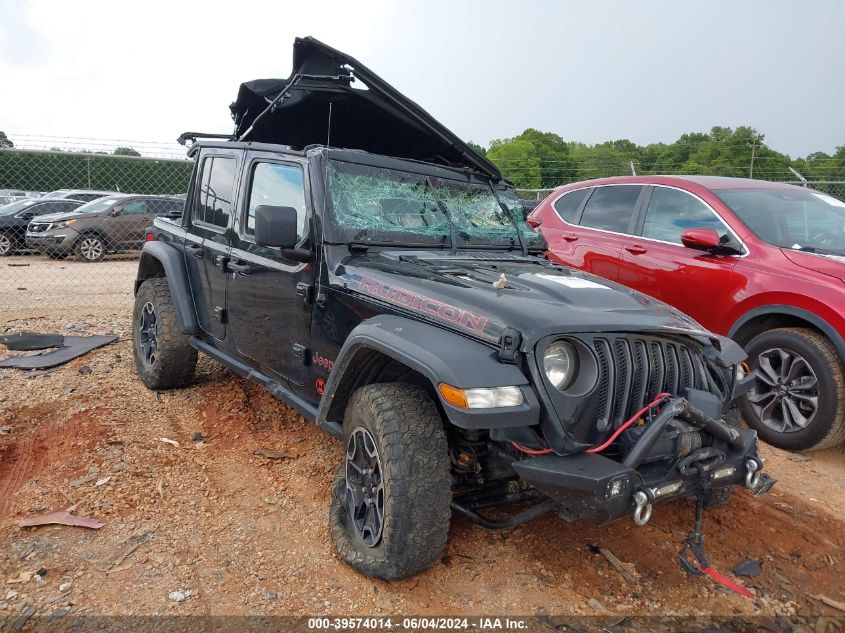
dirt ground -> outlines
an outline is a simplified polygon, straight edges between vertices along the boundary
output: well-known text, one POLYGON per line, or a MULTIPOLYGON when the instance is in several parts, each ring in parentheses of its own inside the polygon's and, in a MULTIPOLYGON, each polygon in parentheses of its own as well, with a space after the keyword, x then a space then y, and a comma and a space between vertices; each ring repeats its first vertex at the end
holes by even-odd
POLYGON ((329 481, 342 455, 338 443, 258 387, 201 358, 194 386, 175 392, 147 391, 135 377, 126 313, 65 316, 30 311, 22 319, 8 313, 0 329, 120 335, 120 341, 49 372, 0 371, 0 616, 184 614, 409 615, 695 615, 843 616, 834 605, 845 603, 845 457, 842 448, 800 457, 764 447, 767 469, 779 482, 769 495, 759 500, 740 490, 729 506, 706 514, 704 528, 711 564, 749 588, 755 597, 748 600, 703 578, 684 575, 675 557, 692 522, 693 507, 685 502, 657 507, 651 523, 640 529, 627 519, 602 528, 548 516, 515 530, 491 532, 456 517, 441 562, 425 574, 399 582, 379 582, 359 575, 337 559, 328 533, 329 481), (21 528, 15 522, 26 515, 68 508, 106 523, 100 530, 60 526, 21 528), (728 570, 750 557, 762 561, 762 572, 754 578, 735 578, 728 570), (609 548, 632 572, 627 581, 597 549, 609 548), (284 459, 269 459, 256 453, 262 449, 285 452, 284 459))
POLYGON ((109 255, 102 261, 93 263, 78 261, 72 256, 63 260, 52 260, 44 255, 17 255, 0 258, 0 317, 7 307, 19 310, 31 309, 42 313, 56 308, 82 310, 94 305, 101 310, 108 310, 115 313, 125 309, 131 309, 133 284, 137 270, 137 252, 109 255))

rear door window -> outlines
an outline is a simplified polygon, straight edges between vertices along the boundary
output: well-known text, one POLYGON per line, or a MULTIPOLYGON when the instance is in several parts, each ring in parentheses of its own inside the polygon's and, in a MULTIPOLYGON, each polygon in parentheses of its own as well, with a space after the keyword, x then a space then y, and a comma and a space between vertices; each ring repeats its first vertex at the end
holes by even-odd
POLYGON ((592 190, 591 187, 568 192, 554 202, 553 206, 558 216, 563 220, 571 224, 575 222, 576 215, 584 200, 592 190))
POLYGON ((585 227, 620 233, 628 233, 629 229, 639 197, 643 189, 643 185, 614 185, 597 187, 587 202, 582 214, 580 224, 585 227))
POLYGON ((232 202, 235 180, 236 162, 234 158, 221 156, 208 156, 203 160, 198 201, 194 209, 193 219, 198 222, 222 228, 228 227, 232 211, 232 202))

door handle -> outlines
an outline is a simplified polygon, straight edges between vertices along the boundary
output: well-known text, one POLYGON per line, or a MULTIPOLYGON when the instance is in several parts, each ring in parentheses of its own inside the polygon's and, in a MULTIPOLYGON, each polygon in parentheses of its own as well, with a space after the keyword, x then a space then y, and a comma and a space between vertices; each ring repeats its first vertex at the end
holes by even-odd
POLYGON ((236 263, 228 262, 226 266, 228 271, 230 271, 242 276, 248 276, 252 272, 252 268, 249 264, 236 263))
POLYGON ((570 232, 565 232, 561 234, 562 239, 569 242, 573 242, 577 240, 578 240, 578 235, 574 233, 570 232))
POLYGON ((645 247, 638 245, 632 245, 630 246, 626 246, 625 249, 632 254, 637 255, 646 253, 647 249, 645 247))
POLYGON ((185 248, 192 254, 193 257, 198 258, 202 258, 204 250, 202 246, 198 245, 189 245, 185 248))

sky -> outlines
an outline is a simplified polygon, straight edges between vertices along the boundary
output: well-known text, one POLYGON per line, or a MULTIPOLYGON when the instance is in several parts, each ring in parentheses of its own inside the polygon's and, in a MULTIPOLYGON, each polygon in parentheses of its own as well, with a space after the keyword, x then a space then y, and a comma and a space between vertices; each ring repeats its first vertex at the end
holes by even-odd
POLYGON ((636 143, 671 142, 685 132, 709 130, 713 126, 749 125, 764 133, 768 146, 796 157, 845 145, 845 3, 841 0, 733 0, 635 1, 567 0, 272 1, 176 1, 0 0, 0 129, 8 134, 156 141, 170 141, 184 131, 231 132, 229 109, 241 82, 262 77, 286 77, 290 71, 293 37, 311 35, 353 56, 426 109, 459 136, 486 146, 491 139, 513 137, 529 126, 590 144, 626 137, 636 143))

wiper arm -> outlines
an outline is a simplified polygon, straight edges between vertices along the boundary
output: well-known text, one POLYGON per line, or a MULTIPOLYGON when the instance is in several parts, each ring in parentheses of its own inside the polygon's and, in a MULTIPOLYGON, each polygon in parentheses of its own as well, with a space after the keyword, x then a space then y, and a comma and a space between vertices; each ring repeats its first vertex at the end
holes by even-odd
POLYGON ((431 190, 436 204, 441 212, 447 219, 449 226, 450 250, 451 255, 457 255, 457 247, 458 231, 451 214, 447 207, 437 195, 435 182, 432 177, 427 177, 427 183, 431 190))
POLYGON ((511 212, 503 202, 499 196, 494 186, 490 183, 491 189, 502 211, 510 221, 516 232, 518 240, 523 256, 528 256, 528 250, 527 245, 516 221, 516 220, 511 212))

